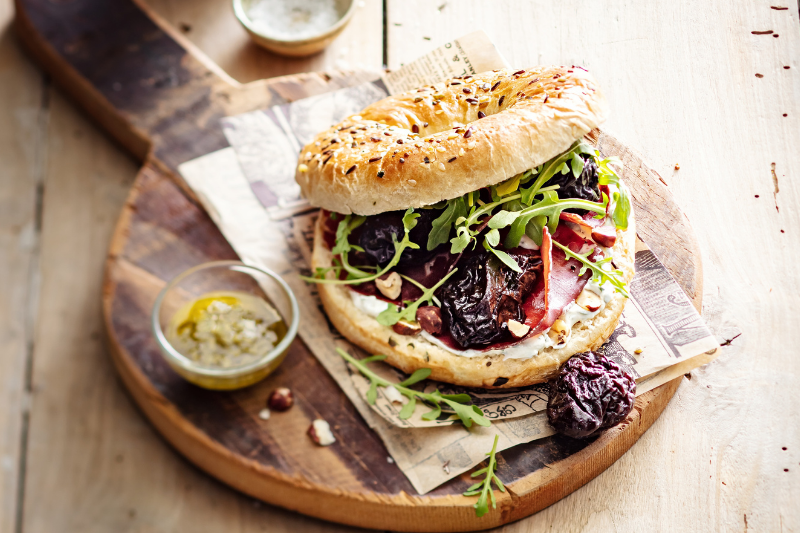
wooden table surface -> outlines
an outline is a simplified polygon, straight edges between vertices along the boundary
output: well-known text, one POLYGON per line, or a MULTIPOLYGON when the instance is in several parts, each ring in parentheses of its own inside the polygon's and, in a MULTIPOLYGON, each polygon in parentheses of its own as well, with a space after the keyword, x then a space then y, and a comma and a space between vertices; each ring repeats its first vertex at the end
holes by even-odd
MULTIPOLYGON (((239 82, 305 71, 355 67, 396 67, 450 39, 483 28, 512 65, 581 64, 593 71, 610 97, 613 115, 604 128, 638 151, 662 175, 695 228, 704 257, 704 315, 725 346, 721 358, 687 378, 663 415, 633 448, 603 474, 572 495, 532 517, 503 528, 506 532, 576 531, 800 531, 800 328, 797 324, 800 282, 795 274, 800 257, 800 173, 795 159, 800 151, 800 22, 798 0, 664 0, 639 3, 633 0, 561 1, 362 0, 350 26, 325 53, 306 60, 281 59, 250 45, 225 0, 148 0, 149 5, 239 82)), ((22 53, 9 26, 14 13, 9 0, 0 1, 0 413, 0 532, 305 532, 350 530, 254 502, 204 475, 171 450, 139 414, 117 380, 103 342, 100 305, 101 275, 109 237, 138 165, 83 116, 22 53)))

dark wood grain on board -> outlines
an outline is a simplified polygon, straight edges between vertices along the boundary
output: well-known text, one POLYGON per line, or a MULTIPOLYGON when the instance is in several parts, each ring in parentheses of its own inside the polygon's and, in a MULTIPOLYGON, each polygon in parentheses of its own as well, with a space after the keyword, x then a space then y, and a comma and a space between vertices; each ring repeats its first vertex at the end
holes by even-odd
MULTIPOLYGON (((678 379, 638 398, 634 412, 624 423, 588 442, 553 436, 502 452, 499 473, 510 491, 499 496, 498 511, 476 520, 471 499, 460 495, 470 483, 467 473, 422 496, 417 495, 401 471, 387 460, 386 448, 302 342, 296 341, 282 367, 261 384, 231 393, 204 391, 185 382, 166 365, 149 330, 149 313, 156 295, 166 281, 187 268, 206 261, 237 257, 205 212, 193 200, 176 173, 177 164, 225 146, 218 118, 366 81, 375 74, 364 72, 299 75, 238 85, 224 79, 204 61, 187 52, 171 29, 158 26, 143 8, 128 0, 17 0, 17 33, 30 52, 83 108, 134 154, 146 160, 121 214, 108 255, 103 303, 112 356, 126 388, 155 427, 177 450, 213 476, 254 497, 321 518, 372 528, 418 531, 462 531, 494 527, 536 512, 582 486, 621 456, 657 418, 677 389, 678 379), (297 398, 296 407, 265 422, 257 417, 270 391, 278 385, 291 387, 297 398), (311 420, 320 417, 330 421, 339 440, 330 448, 316 448, 305 434, 311 420)), ((634 196, 639 231, 699 308, 702 292, 700 258, 690 226, 657 175, 635 154, 610 136, 595 131, 592 138, 605 155, 618 155, 625 164, 624 176, 634 196)))

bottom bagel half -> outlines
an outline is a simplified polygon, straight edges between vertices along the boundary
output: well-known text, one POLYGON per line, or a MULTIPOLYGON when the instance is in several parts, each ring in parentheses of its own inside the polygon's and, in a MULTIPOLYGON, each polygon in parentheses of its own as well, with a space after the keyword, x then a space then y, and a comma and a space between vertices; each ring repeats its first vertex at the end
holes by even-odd
MULTIPOLYGON (((481 388, 515 388, 543 382, 555 376, 560 366, 574 354, 599 348, 614 331, 628 299, 616 292, 599 314, 586 321, 576 323, 573 327, 570 339, 562 349, 546 348, 528 359, 505 359, 502 353, 469 357, 458 355, 428 341, 420 335, 410 336, 397 334, 391 327, 380 325, 375 319, 357 308, 351 297, 351 290, 346 285, 318 284, 320 297, 330 321, 346 338, 369 353, 387 355, 386 362, 409 374, 420 368, 431 368, 430 379, 462 386, 481 388)), ((625 281, 629 283, 634 274, 635 229, 632 215, 627 231, 617 231, 617 240, 613 249, 614 263, 624 273, 625 281)), ((312 265, 312 269, 331 267, 332 255, 323 238, 323 216, 316 223, 312 265)))

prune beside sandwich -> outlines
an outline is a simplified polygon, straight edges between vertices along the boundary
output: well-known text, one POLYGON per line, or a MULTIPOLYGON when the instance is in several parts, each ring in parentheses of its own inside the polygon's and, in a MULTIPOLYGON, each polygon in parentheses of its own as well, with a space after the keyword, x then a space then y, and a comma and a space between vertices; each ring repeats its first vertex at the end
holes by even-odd
POLYGON ((542 67, 515 71, 503 70, 456 78, 381 100, 317 136, 299 155, 296 178, 306 198, 321 210, 316 228, 310 281, 316 282, 328 318, 345 337, 371 353, 387 355, 387 362, 408 373, 430 367, 432 379, 465 386, 489 388, 524 386, 549 380, 572 355, 596 349, 611 336, 628 297, 627 286, 634 274, 635 229, 629 192, 616 173, 613 159, 605 159, 583 138, 607 116, 607 103, 593 78, 581 67, 542 67))

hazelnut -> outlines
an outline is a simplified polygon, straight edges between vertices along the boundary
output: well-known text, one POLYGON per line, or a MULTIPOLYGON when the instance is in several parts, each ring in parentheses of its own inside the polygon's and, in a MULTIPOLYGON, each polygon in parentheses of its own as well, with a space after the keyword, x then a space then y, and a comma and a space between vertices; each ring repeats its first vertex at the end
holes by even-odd
POLYGON ((507 325, 509 332, 517 339, 523 338, 530 330, 530 326, 519 322, 515 320, 508 320, 507 325))
POLYGON ((576 299, 577 305, 588 311, 593 312, 599 310, 603 302, 600 296, 599 296, 594 292, 587 289, 583 289, 576 299))
POLYGON ((593 229, 591 235, 593 240, 600 245, 606 247, 613 247, 616 241, 616 229, 612 226, 602 226, 593 229))
POLYGON ((286 411, 293 406, 294 401, 292 391, 285 387, 279 387, 270 394, 267 404, 270 409, 280 412, 286 411))
POLYGON ((325 420, 319 419, 315 419, 309 427, 308 434, 314 443, 320 446, 327 446, 333 444, 336 440, 330 429, 330 425, 325 420))
POLYGON ((392 326, 392 329, 397 333, 401 335, 417 335, 421 330, 420 324, 413 322, 409 322, 401 320, 392 326))
POLYGON ((441 313, 441 309, 435 306, 429 306, 423 306, 418 308, 416 314, 416 318, 422 329, 431 334, 436 335, 440 334, 442 332, 443 324, 441 313))
POLYGON ((549 336, 555 345, 559 345, 566 341, 566 340, 569 335, 569 329, 565 321, 561 319, 557 319, 552 326, 548 333, 549 336))
POLYGON ((400 296, 402 287, 402 279, 399 274, 395 272, 391 272, 382 279, 380 278, 376 279, 375 282, 377 289, 387 298, 393 300, 397 299, 400 296))

